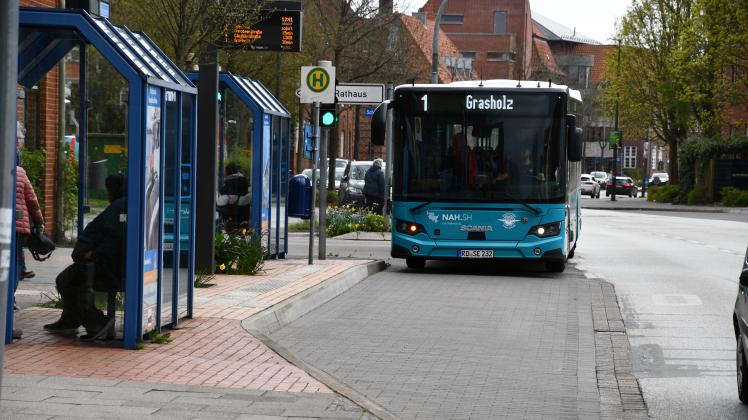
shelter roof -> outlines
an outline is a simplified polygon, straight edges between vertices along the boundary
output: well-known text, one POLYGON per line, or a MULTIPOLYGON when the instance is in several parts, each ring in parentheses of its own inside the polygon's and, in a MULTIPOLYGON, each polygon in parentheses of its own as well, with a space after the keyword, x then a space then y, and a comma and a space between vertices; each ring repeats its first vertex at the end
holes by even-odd
MULTIPOLYGON (((194 92, 194 86, 180 69, 144 33, 130 31, 127 27, 113 24, 107 19, 93 16, 82 10, 33 8, 21 8, 19 18, 20 29, 19 38, 19 82, 25 85, 33 85, 82 40, 92 44, 98 49, 111 48, 139 75, 150 83, 180 90, 194 92)), ((115 65, 119 72, 126 70, 115 65)))
MULTIPOLYGON (((243 102, 250 101, 264 113, 284 117, 290 118, 290 113, 284 105, 272 94, 267 89, 261 82, 233 74, 229 72, 222 71, 219 75, 219 81, 224 83, 238 95, 243 102)), ((189 79, 196 83, 199 79, 199 72, 193 71, 188 73, 189 79)))
POLYGON ((257 104, 262 109, 264 113, 276 115, 284 117, 290 117, 290 113, 278 99, 268 91, 262 83, 256 80, 249 79, 226 72, 225 76, 234 80, 257 104))

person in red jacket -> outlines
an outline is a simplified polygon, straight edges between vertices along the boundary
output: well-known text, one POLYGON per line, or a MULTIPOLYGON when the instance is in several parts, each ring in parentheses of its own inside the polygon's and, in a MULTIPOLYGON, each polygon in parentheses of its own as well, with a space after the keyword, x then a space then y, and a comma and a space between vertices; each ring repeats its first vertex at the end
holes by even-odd
MULTIPOLYGON (((23 250, 23 246, 31 232, 31 220, 43 230, 44 219, 35 193, 26 173, 22 167, 16 166, 16 273, 17 273, 14 286, 14 293, 22 274, 25 270, 25 266, 23 250)), ((13 334, 14 338, 21 338, 22 331, 14 329, 13 334)))

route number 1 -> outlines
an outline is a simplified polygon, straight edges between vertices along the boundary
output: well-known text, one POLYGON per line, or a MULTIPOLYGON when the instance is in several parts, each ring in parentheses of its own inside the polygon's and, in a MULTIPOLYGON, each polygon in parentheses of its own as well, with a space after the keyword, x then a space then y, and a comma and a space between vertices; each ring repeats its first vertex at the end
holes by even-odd
POLYGON ((428 96, 426 93, 421 99, 423 102, 423 111, 426 112, 428 111, 428 96))

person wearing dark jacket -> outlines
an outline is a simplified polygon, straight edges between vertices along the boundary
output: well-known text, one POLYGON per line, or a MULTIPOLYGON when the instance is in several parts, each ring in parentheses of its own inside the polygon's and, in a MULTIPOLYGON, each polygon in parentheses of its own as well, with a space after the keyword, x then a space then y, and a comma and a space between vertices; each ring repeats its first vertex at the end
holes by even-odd
POLYGON ((384 200, 384 173, 382 169, 383 162, 382 159, 375 159, 372 165, 366 173, 364 180, 365 181, 363 191, 366 203, 366 206, 376 213, 381 213, 384 200))
POLYGON ((225 170, 226 176, 223 183, 219 189, 219 195, 216 202, 216 207, 217 211, 220 216, 220 220, 227 232, 235 232, 247 227, 249 224, 250 204, 251 200, 250 187, 248 180, 235 163, 229 163, 225 170))
POLYGON ((87 225, 77 241, 72 254, 73 263, 60 273, 56 279, 56 287, 61 297, 63 309, 60 319, 54 323, 43 326, 45 330, 55 333, 70 333, 76 331, 81 324, 85 327, 88 339, 97 339, 102 337, 113 324, 114 320, 107 317, 94 304, 92 286, 120 289, 122 280, 122 261, 125 237, 120 215, 127 213, 126 183, 123 174, 113 174, 105 180, 110 205, 87 225), (88 272, 93 266, 93 285, 88 282, 88 272))

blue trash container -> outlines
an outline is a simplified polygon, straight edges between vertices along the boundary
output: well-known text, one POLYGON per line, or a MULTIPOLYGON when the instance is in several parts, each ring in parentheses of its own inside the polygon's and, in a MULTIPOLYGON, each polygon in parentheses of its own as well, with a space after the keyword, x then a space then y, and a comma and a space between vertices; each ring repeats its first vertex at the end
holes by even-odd
POLYGON ((311 216, 311 210, 312 188, 311 181, 306 175, 296 175, 289 180, 289 188, 287 202, 288 209, 287 211, 289 217, 296 217, 304 219, 309 219, 311 216))

